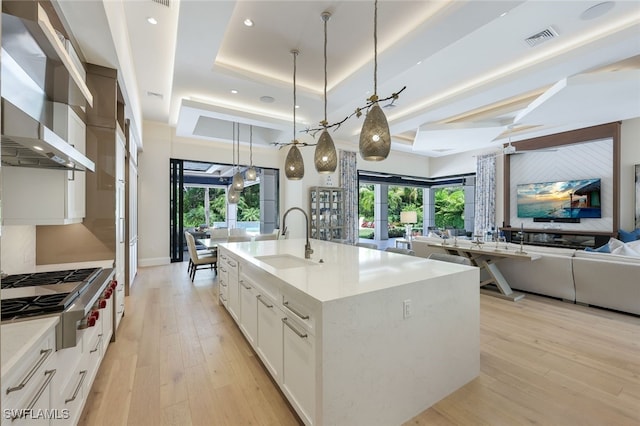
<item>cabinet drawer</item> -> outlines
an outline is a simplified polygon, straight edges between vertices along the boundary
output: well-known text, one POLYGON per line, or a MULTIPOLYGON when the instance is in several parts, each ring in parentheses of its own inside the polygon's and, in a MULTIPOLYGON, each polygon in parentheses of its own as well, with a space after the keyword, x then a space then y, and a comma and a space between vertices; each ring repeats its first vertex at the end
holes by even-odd
POLYGON ((14 409, 17 408, 24 408, 24 404, 28 403, 27 399, 41 381, 45 370, 56 357, 55 348, 55 337, 52 332, 44 336, 42 340, 35 345, 16 366, 15 371, 2 382, 2 408, 14 409))
POLYGON ((297 297, 291 292, 283 292, 282 297, 282 306, 285 313, 289 316, 295 318, 296 321, 304 325, 305 330, 311 334, 315 335, 316 313, 310 303, 301 297, 297 297))
POLYGON ((83 357, 84 362, 77 365, 76 370, 70 375, 69 380, 66 386, 60 394, 60 399, 57 406, 67 411, 68 418, 64 419, 58 419, 51 424, 60 425, 76 424, 81 414, 86 397, 89 389, 88 374, 86 366, 86 357, 83 357))

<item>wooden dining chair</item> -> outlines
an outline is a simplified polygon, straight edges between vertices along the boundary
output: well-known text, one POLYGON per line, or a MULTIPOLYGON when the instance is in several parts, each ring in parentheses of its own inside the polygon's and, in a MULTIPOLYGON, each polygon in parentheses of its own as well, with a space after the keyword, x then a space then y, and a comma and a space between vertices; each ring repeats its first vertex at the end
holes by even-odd
POLYGON ((188 272, 191 280, 193 283, 195 276, 197 270, 207 266, 217 271, 217 251, 207 251, 207 253, 198 253, 195 242, 195 238, 189 233, 185 231, 185 236, 190 257, 188 268, 188 272))

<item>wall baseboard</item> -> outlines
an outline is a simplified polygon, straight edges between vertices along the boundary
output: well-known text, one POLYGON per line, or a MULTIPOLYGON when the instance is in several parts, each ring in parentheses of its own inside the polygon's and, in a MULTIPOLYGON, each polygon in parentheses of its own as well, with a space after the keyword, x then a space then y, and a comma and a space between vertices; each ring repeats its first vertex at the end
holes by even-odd
POLYGON ((139 259, 137 264, 141 267, 146 267, 155 266, 166 265, 170 263, 170 257, 163 257, 159 258, 153 258, 139 259))

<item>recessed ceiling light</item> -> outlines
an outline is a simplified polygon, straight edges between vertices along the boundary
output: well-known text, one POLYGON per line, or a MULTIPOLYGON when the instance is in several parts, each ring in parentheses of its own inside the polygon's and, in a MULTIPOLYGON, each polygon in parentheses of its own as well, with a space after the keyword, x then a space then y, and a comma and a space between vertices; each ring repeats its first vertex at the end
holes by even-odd
POLYGON ((260 97, 260 100, 265 103, 272 103, 276 100, 273 97, 269 96, 264 96, 260 97))
POLYGON ((504 12, 502 13, 501 13, 499 17, 503 17, 507 15, 508 13, 509 12, 504 12))
POLYGON ((607 1, 595 5, 587 9, 580 14, 580 18, 583 20, 589 20, 597 18, 605 14, 611 10, 614 6, 615 2, 611 1, 607 1))
POLYGON ((301 107, 299 105, 295 105, 295 108, 298 109, 301 107))
POLYGON ((155 25, 159 22, 153 17, 148 17, 147 20, 147 22, 153 25, 155 25))
POLYGON ((243 23, 244 23, 244 25, 248 27, 251 27, 255 24, 254 23, 250 18, 246 18, 243 23))
POLYGON ((421 60, 417 62, 416 65, 418 65, 422 64, 422 61, 421 60))
POLYGON ((34 146, 33 148, 39 151, 43 151, 43 148, 39 146, 35 145, 34 146))
POLYGON ((233 94, 237 94, 238 92, 238 90, 234 89, 233 89, 229 91, 233 94))

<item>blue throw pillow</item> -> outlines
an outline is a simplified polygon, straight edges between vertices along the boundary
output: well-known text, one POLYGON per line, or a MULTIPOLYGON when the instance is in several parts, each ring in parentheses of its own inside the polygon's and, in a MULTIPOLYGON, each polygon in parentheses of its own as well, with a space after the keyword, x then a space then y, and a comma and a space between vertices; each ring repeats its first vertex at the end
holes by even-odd
POLYGON ((598 248, 585 247, 585 251, 590 252, 610 253, 610 248, 608 244, 606 244, 598 248))
POLYGON ((621 229, 619 231, 619 239, 624 243, 628 243, 640 239, 640 228, 638 228, 634 230, 629 232, 621 229))

